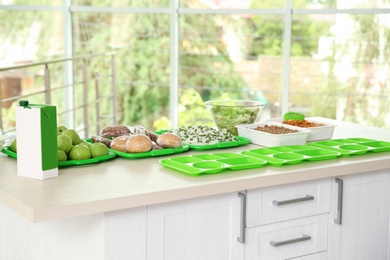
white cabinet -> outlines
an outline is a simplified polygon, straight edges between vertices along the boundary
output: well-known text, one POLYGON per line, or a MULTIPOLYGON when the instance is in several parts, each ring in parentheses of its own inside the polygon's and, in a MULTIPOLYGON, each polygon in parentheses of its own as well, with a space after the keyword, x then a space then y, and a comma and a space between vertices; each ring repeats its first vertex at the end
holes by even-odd
POLYGON ((129 259, 146 260, 310 260, 390 260, 390 169, 340 177, 322 179, 250 190, 246 191, 246 196, 238 196, 237 192, 142 207, 62 220, 32 224, 27 222, 15 213, 0 205, 0 259, 42 260, 63 259, 125 260, 129 259))
POLYGON ((214 260, 218 259, 229 260, 240 260, 244 259, 244 245, 236 240, 240 235, 240 223, 241 201, 237 193, 230 193, 221 195, 149 206, 148 209, 148 219, 147 244, 148 260, 214 260))
POLYGON ((27 221, 19 215, 0 204, 0 259, 3 260, 91 260, 104 260, 104 235, 103 214, 97 214, 79 217, 36 223, 31 223, 27 221))
POLYGON ((318 253, 304 256, 295 258, 287 259, 290 260, 325 260, 329 259, 327 257, 327 252, 320 252, 322 253, 318 253))
POLYGON ((329 259, 334 260, 382 260, 390 259, 389 254, 389 217, 390 195, 390 174, 389 169, 373 172, 348 176, 337 178, 343 182, 334 182, 332 194, 332 209, 329 226, 329 259), (342 219, 340 224, 334 223, 336 219, 342 219))
POLYGON ((146 249, 147 236, 146 232, 147 228, 147 207, 140 207, 136 208, 109 212, 104 214, 104 238, 105 242, 104 251, 104 260, 126 260, 130 259, 143 260, 147 260, 146 249))
POLYGON ((247 190, 247 227, 257 226, 287 220, 298 218, 326 213, 330 211, 331 178, 326 178, 326 179, 290 184, 251 190, 247 190))
POLYGON ((303 218, 266 225, 247 229, 247 234, 245 253, 245 260, 284 260, 299 256, 303 256, 327 250, 327 230, 328 214, 321 215, 303 218))
POLYGON ((324 259, 324 254, 319 255, 327 250, 328 242, 328 218, 330 210, 331 196, 331 180, 328 178, 318 180, 251 190, 247 191, 247 222, 245 252, 245 260, 267 260, 306 259, 324 259))

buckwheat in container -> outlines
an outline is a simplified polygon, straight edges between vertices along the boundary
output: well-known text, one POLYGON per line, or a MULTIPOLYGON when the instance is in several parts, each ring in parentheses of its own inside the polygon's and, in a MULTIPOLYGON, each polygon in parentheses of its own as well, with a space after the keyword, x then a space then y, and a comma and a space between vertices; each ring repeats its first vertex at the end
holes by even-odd
POLYGON ((278 123, 268 122, 260 122, 252 124, 237 125, 236 127, 238 130, 238 135, 245 137, 251 140, 251 143, 267 147, 277 146, 294 145, 302 145, 306 144, 309 135, 311 131, 307 129, 300 129, 296 127, 282 124, 278 123), (277 133, 272 133, 256 130, 256 128, 265 128, 263 127, 269 128, 282 129, 277 133))

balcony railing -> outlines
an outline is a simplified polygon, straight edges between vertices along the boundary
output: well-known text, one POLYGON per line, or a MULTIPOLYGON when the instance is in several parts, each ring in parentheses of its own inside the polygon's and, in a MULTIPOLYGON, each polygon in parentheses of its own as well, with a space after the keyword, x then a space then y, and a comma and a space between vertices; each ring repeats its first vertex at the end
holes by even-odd
POLYGON ((115 124, 117 120, 116 85, 115 53, 106 53, 93 55, 54 60, 42 62, 25 64, 11 67, 0 68, 0 127, 5 133, 14 131, 16 126, 15 117, 15 107, 19 101, 24 99, 36 104, 51 104, 57 106, 57 124, 66 126, 77 130, 80 134, 86 138, 93 132, 97 134, 104 124, 115 124))

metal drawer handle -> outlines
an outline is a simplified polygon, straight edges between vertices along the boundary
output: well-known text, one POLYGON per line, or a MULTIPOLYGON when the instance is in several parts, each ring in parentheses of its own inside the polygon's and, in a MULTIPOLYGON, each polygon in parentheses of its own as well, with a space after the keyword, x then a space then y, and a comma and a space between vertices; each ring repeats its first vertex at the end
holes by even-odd
POLYGON ((245 243, 245 238, 246 220, 246 194, 241 192, 239 192, 238 195, 241 200, 241 204, 240 221, 240 235, 241 236, 237 237, 237 241, 241 243, 245 243))
POLYGON ((272 201, 273 205, 278 206, 289 204, 300 202, 312 200, 314 200, 314 196, 310 195, 306 195, 305 197, 296 198, 288 200, 279 201, 275 200, 272 201))
POLYGON ((337 204, 337 217, 338 218, 334 219, 334 223, 337 224, 341 225, 342 224, 342 220, 343 202, 343 180, 338 178, 336 178, 335 181, 338 185, 338 189, 337 204))
POLYGON ((304 233, 302 237, 286 240, 280 241, 270 241, 270 245, 274 247, 276 247, 289 244, 295 243, 308 240, 311 240, 311 236, 305 234, 304 233))

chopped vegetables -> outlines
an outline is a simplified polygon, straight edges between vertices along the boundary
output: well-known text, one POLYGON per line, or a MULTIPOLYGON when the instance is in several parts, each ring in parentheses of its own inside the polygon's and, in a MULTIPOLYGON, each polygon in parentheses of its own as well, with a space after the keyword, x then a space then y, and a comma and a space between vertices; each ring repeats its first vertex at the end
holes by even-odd
POLYGON ((216 105, 216 106, 211 107, 211 112, 215 123, 219 129, 227 129, 231 133, 238 136, 238 131, 235 126, 242 124, 250 124, 255 122, 260 111, 261 111, 261 107, 255 106, 251 107, 239 106, 220 106, 216 105))
POLYGON ((209 145, 217 143, 237 141, 239 140, 233 135, 225 129, 221 130, 217 130, 211 127, 205 126, 187 126, 182 128, 168 130, 168 132, 174 133, 181 137, 183 143, 195 145, 209 145))

